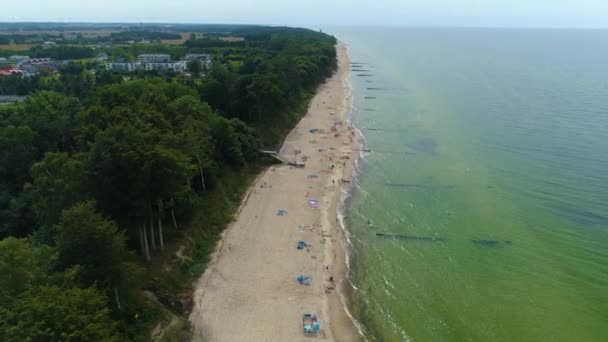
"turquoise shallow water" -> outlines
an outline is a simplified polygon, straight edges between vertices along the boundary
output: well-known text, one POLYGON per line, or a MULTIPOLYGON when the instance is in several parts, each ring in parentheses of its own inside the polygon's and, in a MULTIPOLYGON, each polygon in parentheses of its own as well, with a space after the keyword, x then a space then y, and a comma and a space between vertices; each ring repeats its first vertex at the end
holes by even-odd
POLYGON ((370 341, 608 341, 608 31, 576 30, 406 29, 365 29, 337 29, 331 32, 349 45, 355 110, 352 119, 365 137, 365 147, 373 151, 360 160, 356 186, 345 207, 346 223, 350 232, 351 278, 355 289, 348 307, 363 326, 370 341))

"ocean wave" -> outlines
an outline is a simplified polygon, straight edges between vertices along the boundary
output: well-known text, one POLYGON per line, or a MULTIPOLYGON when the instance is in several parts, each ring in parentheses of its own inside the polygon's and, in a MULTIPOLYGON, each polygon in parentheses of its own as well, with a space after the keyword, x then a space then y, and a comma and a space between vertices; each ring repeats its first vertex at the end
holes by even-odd
MULTIPOLYGON (((351 236, 349 231, 346 227, 345 220, 344 209, 346 201, 351 196, 351 192, 345 189, 342 193, 340 202, 337 208, 337 216, 339 225, 343 232, 345 238, 344 241, 352 247, 353 245, 350 239, 351 236)), ((359 333, 365 341, 369 341, 365 335, 363 326, 352 314, 349 309, 347 304, 348 302, 346 296, 338 286, 337 291, 339 295, 344 309, 347 315, 353 323, 359 333)), ((359 291, 358 287, 353 282, 351 278, 351 273, 349 252, 349 248, 341 243, 341 248, 343 248, 345 259, 346 271, 344 277, 353 291, 359 291)))
MULTIPOLYGON (((352 282, 351 275, 350 250, 353 246, 350 232, 347 228, 345 221, 345 216, 344 212, 348 199, 352 197, 352 193, 356 187, 360 188, 357 178, 359 165, 358 159, 354 159, 350 185, 343 187, 340 200, 336 208, 336 215, 339 226, 342 230, 344 237, 340 243, 340 247, 343 248, 346 268, 344 277, 353 291, 359 291, 358 287, 352 282)), ((352 116, 355 111, 355 107, 352 99, 353 87, 350 80, 351 74, 350 70, 345 81, 347 89, 347 98, 349 99, 350 109, 347 118, 348 125, 354 129, 356 133, 356 137, 354 145, 357 149, 361 145, 359 137, 363 137, 362 132, 352 125, 352 116)), ((347 315, 353 323, 359 333, 365 341, 369 341, 365 335, 363 326, 352 314, 347 306, 348 301, 344 293, 338 287, 337 291, 347 315)), ((359 157, 362 158, 361 154, 359 157)))

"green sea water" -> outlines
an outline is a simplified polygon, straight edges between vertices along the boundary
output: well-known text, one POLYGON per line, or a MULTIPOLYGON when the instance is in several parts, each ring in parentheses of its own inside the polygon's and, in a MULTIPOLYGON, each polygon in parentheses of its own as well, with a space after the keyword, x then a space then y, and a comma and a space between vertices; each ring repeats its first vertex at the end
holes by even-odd
POLYGON ((334 35, 348 44, 352 67, 351 81, 354 97, 353 123, 364 134, 364 147, 373 150, 360 160, 354 189, 344 208, 345 223, 350 234, 350 280, 355 288, 347 306, 362 326, 369 341, 608 341, 608 31, 592 30, 401 29, 333 29, 334 35))

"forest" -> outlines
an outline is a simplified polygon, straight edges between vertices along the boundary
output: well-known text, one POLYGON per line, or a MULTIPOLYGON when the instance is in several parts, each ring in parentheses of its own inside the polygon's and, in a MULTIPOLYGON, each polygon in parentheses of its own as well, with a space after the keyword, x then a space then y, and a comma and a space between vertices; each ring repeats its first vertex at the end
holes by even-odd
MULTIPOLYGON (((230 220, 243 192, 264 163, 258 152, 263 147, 275 146, 304 113, 314 90, 336 69, 335 37, 305 29, 253 27, 235 28, 246 39, 233 46, 213 38, 192 38, 175 51, 213 53, 213 68, 203 76, 190 78, 168 74, 139 73, 128 75, 115 74, 78 61, 66 64, 55 77, 11 78, 0 80, 5 93, 29 95, 25 101, 0 107, 0 317, 0 341, 149 341, 151 330, 161 322, 175 322, 163 338, 167 340, 183 340, 188 332, 187 318, 192 281, 201 273, 221 231, 230 220)), ((45 51, 60 54, 52 49, 39 50, 44 58, 45 51)))

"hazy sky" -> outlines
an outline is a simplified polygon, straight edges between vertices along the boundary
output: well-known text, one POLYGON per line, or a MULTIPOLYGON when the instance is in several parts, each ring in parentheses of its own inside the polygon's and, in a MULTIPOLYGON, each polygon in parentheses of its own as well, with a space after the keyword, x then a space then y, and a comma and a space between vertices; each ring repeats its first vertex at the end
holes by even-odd
POLYGON ((349 0, 217 0, 213 1, 205 0, 33 0, 7 1, 0 6, 0 21, 76 21, 131 22, 180 22, 203 23, 240 23, 290 25, 313 27, 325 27, 335 25, 459 26, 574 27, 608 27, 608 0, 349 0))

